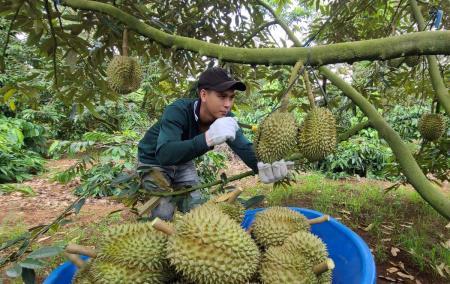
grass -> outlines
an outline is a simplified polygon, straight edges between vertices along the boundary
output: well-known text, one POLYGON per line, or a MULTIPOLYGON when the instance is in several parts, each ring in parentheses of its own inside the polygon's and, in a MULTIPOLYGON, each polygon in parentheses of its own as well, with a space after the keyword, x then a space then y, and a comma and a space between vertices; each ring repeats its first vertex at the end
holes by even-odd
POLYGON ((442 217, 430 206, 411 188, 403 187, 385 194, 381 183, 373 182, 338 181, 326 179, 321 173, 311 173, 297 176, 297 183, 286 187, 255 186, 245 190, 245 195, 266 194, 266 206, 293 206, 309 208, 331 215, 350 228, 363 236, 370 246, 377 262, 386 262, 391 256, 390 251, 391 247, 399 248, 411 263, 417 267, 419 271, 427 272, 441 264, 450 266, 450 251, 440 244, 445 242, 448 238, 448 231, 445 227, 447 221, 442 217))

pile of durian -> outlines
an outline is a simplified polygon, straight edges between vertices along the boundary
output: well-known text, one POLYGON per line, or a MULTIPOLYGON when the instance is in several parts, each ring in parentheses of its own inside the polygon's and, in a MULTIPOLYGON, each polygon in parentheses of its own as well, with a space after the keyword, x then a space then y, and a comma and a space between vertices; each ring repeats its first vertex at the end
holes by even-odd
POLYGON ((329 258, 325 245, 319 238, 309 232, 310 224, 326 221, 326 217, 309 220, 299 213, 288 208, 280 207, 273 207, 257 213, 249 230, 245 231, 240 225, 245 208, 235 199, 239 193, 235 191, 214 198, 184 215, 178 216, 172 224, 156 218, 153 222, 124 224, 111 227, 101 238, 95 252, 77 245, 67 245, 66 254, 79 268, 74 278, 73 283, 191 283, 207 284, 214 283, 331 283, 331 271, 334 267, 333 261, 329 258), (85 254, 91 256, 90 260, 84 263, 76 254, 85 254))

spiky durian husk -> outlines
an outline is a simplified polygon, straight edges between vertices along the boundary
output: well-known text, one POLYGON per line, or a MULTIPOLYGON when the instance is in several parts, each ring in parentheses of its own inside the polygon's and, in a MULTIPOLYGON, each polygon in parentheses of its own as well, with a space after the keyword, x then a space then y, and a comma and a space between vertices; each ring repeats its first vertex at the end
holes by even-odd
POLYGON ((254 142, 255 150, 258 160, 268 164, 285 158, 295 147, 297 142, 296 137, 298 129, 294 116, 290 113, 280 112, 274 112, 265 118, 260 124, 257 129, 256 138, 254 142))
POLYGON ((98 284, 117 284, 128 283, 145 284, 149 284, 156 283, 154 284, 164 283, 165 279, 164 275, 159 272, 161 271, 154 271, 149 269, 145 270, 134 269, 121 265, 115 264, 108 262, 96 259, 92 264, 91 269, 92 278, 92 282, 98 284))
POLYGON ((279 284, 277 283, 296 284, 300 283, 304 284, 317 283, 317 278, 310 266, 303 257, 297 257, 292 253, 284 251, 281 246, 272 246, 265 252, 261 263, 260 276, 262 283, 269 284, 279 284))
POLYGON ((106 72, 108 77, 108 81, 110 88, 120 94, 127 94, 137 90, 141 83, 143 75, 142 70, 137 60, 134 58, 126 56, 114 56, 110 62, 107 68, 106 72))
POLYGON ((165 249, 167 241, 167 236, 153 228, 151 224, 147 223, 134 223, 117 225, 112 227, 100 238, 100 242, 98 248, 99 252, 97 258, 103 260, 132 268, 136 268, 141 270, 148 269, 156 271, 161 270, 167 265, 165 254, 165 249))
POLYGON ((261 247, 265 248, 282 245, 287 238, 292 234, 298 231, 305 230, 309 230, 310 226, 306 217, 301 214, 286 207, 272 207, 256 214, 253 224, 251 226, 251 231, 257 242, 261 247))
POLYGON ((216 206, 204 205, 194 209, 183 217, 182 219, 176 222, 176 234, 170 237, 167 246, 168 258, 177 271, 190 281, 201 284, 208 283, 246 283, 256 270, 258 265, 259 257, 259 252, 257 246, 247 233, 234 221, 229 217, 218 210, 216 206))
POLYGON ((245 211, 245 207, 238 201, 233 201, 235 202, 230 203, 227 201, 220 201, 220 197, 224 195, 219 195, 214 197, 205 204, 212 204, 218 206, 219 210, 223 213, 227 215, 240 224, 241 223, 244 216, 245 211))
MULTIPOLYGON (((309 232, 305 231, 300 231, 293 234, 287 238, 282 247, 282 251, 287 253, 291 253, 295 258, 304 258, 308 263, 310 267, 312 267, 325 261, 328 259, 328 254, 326 246, 318 237, 309 232)), ((328 271, 318 276, 318 283, 325 284, 331 284, 331 278, 332 272, 328 271)))
POLYGON ((299 149, 303 156, 307 158, 310 161, 319 161, 334 151, 336 144, 336 123, 333 115, 327 108, 315 108, 309 112, 305 118, 299 130, 298 141, 299 149))
POLYGON ((434 141, 440 138, 444 133, 446 129, 446 121, 444 116, 440 114, 435 114, 430 113, 422 115, 419 121, 418 127, 421 135, 424 139, 430 141, 434 141))

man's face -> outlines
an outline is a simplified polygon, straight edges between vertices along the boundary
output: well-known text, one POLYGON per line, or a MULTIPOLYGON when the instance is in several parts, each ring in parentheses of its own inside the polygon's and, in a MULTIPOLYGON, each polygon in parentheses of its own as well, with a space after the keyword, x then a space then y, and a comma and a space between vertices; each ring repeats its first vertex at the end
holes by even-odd
POLYGON ((208 111, 215 119, 219 118, 224 117, 229 113, 233 105, 234 100, 235 96, 235 90, 228 90, 221 92, 216 91, 212 90, 207 90, 203 89, 200 91, 200 95, 202 102, 208 111))

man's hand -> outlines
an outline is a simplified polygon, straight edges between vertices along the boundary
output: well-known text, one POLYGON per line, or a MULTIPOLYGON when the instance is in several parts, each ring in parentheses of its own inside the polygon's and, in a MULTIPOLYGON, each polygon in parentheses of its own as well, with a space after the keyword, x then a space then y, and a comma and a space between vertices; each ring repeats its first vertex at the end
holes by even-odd
POLYGON ((287 176, 289 170, 293 168, 295 162, 289 161, 280 160, 280 161, 273 162, 272 164, 268 163, 258 162, 257 167, 258 165, 258 174, 262 183, 271 183, 276 182, 282 179, 287 176))
POLYGON ((217 119, 212 123, 207 131, 206 130, 205 136, 206 142, 209 147, 217 145, 223 143, 228 140, 233 141, 235 138, 236 132, 238 131, 239 127, 236 120, 231 117, 223 117, 217 119))

